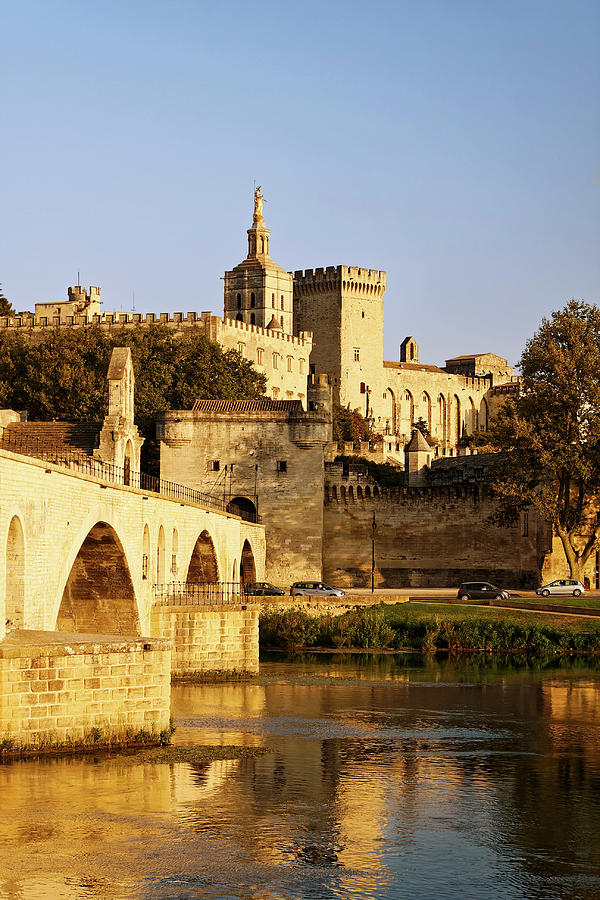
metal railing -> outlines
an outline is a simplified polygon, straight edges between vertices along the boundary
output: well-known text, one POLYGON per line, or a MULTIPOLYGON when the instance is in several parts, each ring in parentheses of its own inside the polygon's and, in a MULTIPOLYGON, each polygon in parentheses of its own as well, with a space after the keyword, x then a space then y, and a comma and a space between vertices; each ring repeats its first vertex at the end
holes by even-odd
POLYGON ((155 602, 157 605, 182 606, 186 605, 235 604, 251 602, 256 602, 256 597, 248 597, 244 592, 244 585, 238 582, 194 583, 178 582, 154 585, 155 602))
POLYGON ((96 478, 106 483, 129 487, 192 503, 222 512, 228 512, 252 523, 261 523, 261 518, 255 512, 243 509, 225 500, 183 485, 155 476, 105 462, 78 450, 67 448, 37 437, 12 430, 8 427, 0 426, 0 448, 23 455, 30 456, 79 473, 96 478))

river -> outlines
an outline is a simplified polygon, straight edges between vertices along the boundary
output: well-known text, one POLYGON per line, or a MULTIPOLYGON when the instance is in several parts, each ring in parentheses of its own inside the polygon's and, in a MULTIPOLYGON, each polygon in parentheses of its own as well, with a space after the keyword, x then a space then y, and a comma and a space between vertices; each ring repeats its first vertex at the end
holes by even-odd
POLYGON ((10 762, 0 766, 0 898, 10 900, 116 900, 172 898, 291 900, 442 898, 515 900, 596 900, 600 895, 600 666, 577 661, 559 666, 515 667, 481 655, 458 660, 402 655, 310 655, 288 659, 273 657, 262 662, 260 676, 249 682, 173 686, 174 744, 240 745, 266 749, 264 755, 196 764, 136 764, 119 755, 10 762))

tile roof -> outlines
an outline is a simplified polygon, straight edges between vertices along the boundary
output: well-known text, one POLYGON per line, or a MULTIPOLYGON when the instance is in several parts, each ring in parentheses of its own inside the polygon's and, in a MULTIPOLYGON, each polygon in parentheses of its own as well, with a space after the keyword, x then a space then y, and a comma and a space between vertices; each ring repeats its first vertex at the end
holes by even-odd
POLYGON ((218 400, 198 400, 193 404, 192 412, 259 412, 268 411, 302 413, 303 409, 302 404, 300 400, 281 400, 262 399, 258 400, 242 401, 218 400))

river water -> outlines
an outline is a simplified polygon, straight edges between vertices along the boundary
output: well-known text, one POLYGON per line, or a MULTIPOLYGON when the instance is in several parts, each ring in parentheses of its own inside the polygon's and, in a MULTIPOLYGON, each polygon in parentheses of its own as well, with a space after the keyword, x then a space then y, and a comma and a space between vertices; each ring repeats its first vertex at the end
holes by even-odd
POLYGON ((133 898, 256 898, 260 900, 434 898, 557 900, 600 898, 600 668, 577 661, 561 667, 510 667, 487 657, 436 660, 412 656, 310 655, 286 660, 277 657, 262 663, 260 676, 251 682, 174 686, 175 744, 244 745, 268 750, 260 756, 198 764, 135 764, 120 756, 14 762, 0 766, 0 898, 12 900, 129 900, 133 898))

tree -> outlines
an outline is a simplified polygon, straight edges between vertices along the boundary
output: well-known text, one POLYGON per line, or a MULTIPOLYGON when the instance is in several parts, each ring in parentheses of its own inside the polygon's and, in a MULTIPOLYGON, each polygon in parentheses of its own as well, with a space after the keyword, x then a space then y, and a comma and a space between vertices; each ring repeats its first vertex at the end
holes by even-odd
POLYGON ((48 420, 56 419, 78 422, 101 422, 107 412, 108 396, 106 377, 112 351, 115 346, 131 346, 136 384, 135 402, 137 423, 146 439, 144 450, 155 461, 154 422, 157 413, 170 408, 191 408, 195 399, 256 399, 263 396, 267 379, 236 351, 223 351, 221 347, 199 334, 182 335, 165 325, 159 324, 110 332, 94 325, 82 329, 56 328, 48 331, 38 343, 30 343, 20 334, 0 330, 0 402, 3 407, 27 411, 31 419, 48 420))
POLYGON ((564 309, 553 313, 550 319, 543 319, 540 328, 527 343, 520 361, 522 380, 519 396, 506 403, 492 424, 491 439, 496 450, 507 451, 493 476, 492 493, 499 505, 494 518, 497 524, 516 525, 521 511, 530 506, 536 509, 542 518, 552 523, 555 532, 561 540, 572 578, 580 578, 585 565, 600 539, 599 497, 600 479, 600 308, 573 299, 564 309))
POLYGON ((12 305, 8 299, 4 295, 1 284, 0 287, 0 316, 13 316, 16 314, 14 309, 12 305))
POLYGON ((333 441, 339 443, 350 442, 355 443, 367 441, 371 439, 371 434, 368 422, 358 410, 350 410, 350 407, 344 407, 337 403, 333 404, 333 441))

